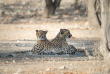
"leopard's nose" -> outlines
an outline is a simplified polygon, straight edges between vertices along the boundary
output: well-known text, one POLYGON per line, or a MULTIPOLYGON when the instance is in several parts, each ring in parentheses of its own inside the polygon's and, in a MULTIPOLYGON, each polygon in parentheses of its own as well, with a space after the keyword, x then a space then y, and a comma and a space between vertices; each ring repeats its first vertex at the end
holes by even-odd
POLYGON ((71 36, 73 35, 69 35, 69 38, 73 37, 71 36))

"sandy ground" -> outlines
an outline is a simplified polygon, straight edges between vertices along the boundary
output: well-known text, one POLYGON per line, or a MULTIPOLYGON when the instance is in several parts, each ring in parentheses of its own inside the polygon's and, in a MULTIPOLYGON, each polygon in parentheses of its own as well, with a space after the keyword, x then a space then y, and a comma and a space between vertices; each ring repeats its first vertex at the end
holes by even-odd
POLYGON ((23 59, 25 58, 19 59, 20 58, 16 59, 18 60, 12 59, 8 61, 7 60, 7 59, 3 61, 3 59, 0 60, 2 60, 0 64, 0 74, 108 74, 107 72, 109 71, 107 66, 103 60, 86 60, 80 61, 76 60, 76 61, 61 60, 61 59, 60 57, 60 61, 54 59, 56 58, 48 58, 51 60, 42 60, 45 58, 30 58, 32 59, 27 58, 23 59))
POLYGON ((90 25, 89 25, 87 21, 79 21, 75 22, 69 22, 53 23, 44 22, 44 23, 42 22, 38 23, 34 23, 28 24, 30 23, 26 24, 16 24, 18 25, 14 24, 9 24, 5 25, 1 24, 0 27, 0 40, 36 40, 35 30, 37 29, 40 30, 48 30, 47 37, 49 39, 53 39, 57 34, 60 30, 61 29, 65 28, 70 30, 71 34, 72 32, 73 37, 78 38, 101 38, 101 33, 100 29, 92 29, 90 25))

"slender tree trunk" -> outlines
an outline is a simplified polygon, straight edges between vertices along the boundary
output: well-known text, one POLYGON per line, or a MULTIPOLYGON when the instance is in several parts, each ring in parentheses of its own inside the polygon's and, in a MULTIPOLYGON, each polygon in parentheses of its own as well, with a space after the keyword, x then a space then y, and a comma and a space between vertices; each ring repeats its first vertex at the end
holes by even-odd
POLYGON ((61 0, 53 0, 55 1, 51 0, 45 0, 46 4, 45 11, 44 12, 44 16, 47 17, 53 16, 55 13, 56 8, 59 7, 61 0))
POLYGON ((75 8, 77 11, 78 7, 78 0, 74 0, 75 8))
POLYGON ((95 29, 100 28, 99 21, 96 14, 95 5, 96 0, 88 0, 88 21, 91 26, 91 28, 97 28, 95 29))
POLYGON ((54 3, 55 7, 57 8, 58 7, 59 9, 61 1, 62 0, 55 0, 54 3))

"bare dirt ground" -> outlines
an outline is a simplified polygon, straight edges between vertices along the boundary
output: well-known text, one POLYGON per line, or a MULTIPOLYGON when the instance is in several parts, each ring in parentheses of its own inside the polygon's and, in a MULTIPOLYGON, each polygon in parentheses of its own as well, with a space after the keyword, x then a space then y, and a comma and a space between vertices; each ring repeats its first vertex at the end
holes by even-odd
POLYGON ((1 30, 0 36, 0 40, 36 40, 35 31, 36 29, 40 30, 40 29, 44 30, 48 30, 47 37, 49 39, 53 39, 57 34, 60 30, 62 27, 62 29, 65 28, 70 30, 73 36, 73 37, 78 38, 101 38, 102 34, 101 36, 101 30, 99 29, 92 29, 90 25, 87 21, 78 21, 74 22, 66 22, 54 23, 46 22, 34 23, 34 22, 30 24, 29 23, 25 24, 4 24, 6 25, 2 24, 0 26, 0 32, 1 30))
MULTIPOLYGON (((47 60, 46 60, 47 58, 43 59, 45 58, 23 58, 21 59, 17 58, 19 59, 14 60, 16 59, 11 59, 7 61, 7 59, 3 61, 3 59, 0 59, 1 60, 0 67, 0 73, 3 74, 108 74, 108 67, 103 60, 88 60, 86 59, 82 61, 74 60, 75 61, 71 60, 73 61, 65 60, 61 60, 61 57, 60 59, 59 57, 60 60, 61 61, 59 61, 54 58, 50 58, 47 60)), ((83 57, 82 59, 84 59, 83 57)))

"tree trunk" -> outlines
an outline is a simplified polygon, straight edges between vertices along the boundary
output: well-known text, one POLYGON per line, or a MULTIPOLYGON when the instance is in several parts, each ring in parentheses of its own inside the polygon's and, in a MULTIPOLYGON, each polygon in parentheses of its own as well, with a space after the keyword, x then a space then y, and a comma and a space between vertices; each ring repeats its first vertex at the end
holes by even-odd
POLYGON ((74 6, 75 4, 75 8, 77 11, 78 7, 78 0, 73 0, 74 6))
POLYGON ((44 12, 44 16, 47 17, 53 16, 55 13, 56 8, 59 7, 61 0, 53 0, 55 1, 51 0, 45 0, 46 4, 45 11, 44 12))
MULTIPOLYGON (((99 49, 103 52, 104 60, 105 60, 107 65, 108 65, 108 69, 110 70, 110 0, 101 0, 101 12, 102 22, 101 20, 102 24, 102 28, 101 26, 103 34, 103 43, 100 43, 104 45, 100 45, 102 46, 104 46, 99 49)), ((110 74, 110 72, 107 73, 110 74)))
POLYGON ((107 51, 110 51, 110 0, 102 0, 101 4, 102 6, 101 17, 102 15, 102 28, 104 36, 104 40, 105 48, 107 51))
POLYGON ((55 7, 57 8, 58 7, 59 9, 61 0, 55 0, 54 3, 55 7))
POLYGON ((100 28, 99 21, 96 14, 95 5, 96 0, 88 0, 88 21, 91 27, 92 28, 96 28, 94 29, 100 28))

